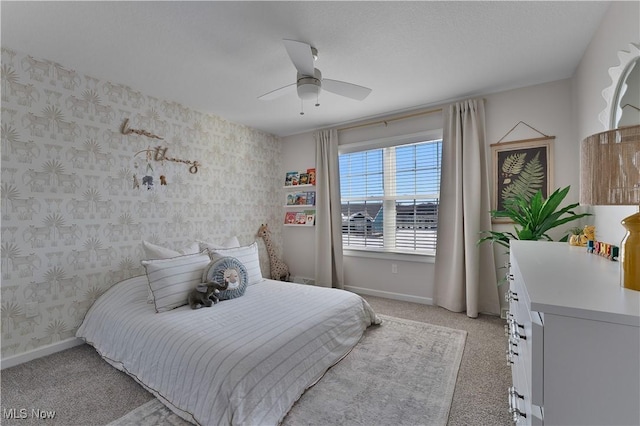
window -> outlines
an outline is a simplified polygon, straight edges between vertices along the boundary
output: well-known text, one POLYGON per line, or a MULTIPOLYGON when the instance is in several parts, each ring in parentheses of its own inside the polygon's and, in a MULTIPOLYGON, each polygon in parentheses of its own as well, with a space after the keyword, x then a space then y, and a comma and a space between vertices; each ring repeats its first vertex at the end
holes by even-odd
POLYGON ((343 244, 344 248, 365 250, 427 254, 435 254, 436 245, 442 148, 441 131, 438 138, 415 140, 416 136, 393 140, 372 142, 354 147, 341 147, 339 158, 343 244))

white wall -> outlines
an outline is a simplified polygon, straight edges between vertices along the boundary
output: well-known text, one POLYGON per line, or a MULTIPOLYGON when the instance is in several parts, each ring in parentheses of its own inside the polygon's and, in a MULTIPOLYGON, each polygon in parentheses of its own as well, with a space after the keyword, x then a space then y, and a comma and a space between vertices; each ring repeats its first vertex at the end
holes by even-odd
MULTIPOLYGON (((640 2, 612 2, 599 28, 585 52, 573 78, 573 104, 576 112, 575 116, 577 136, 581 140, 590 135, 607 130, 599 119, 599 115, 605 108, 607 104, 602 95, 602 91, 611 85, 612 81, 608 72, 609 68, 619 65, 618 52, 622 50, 628 51, 630 42, 640 43, 640 2)), ((620 242, 625 232, 619 221, 637 211, 637 207, 598 206, 592 208, 597 239, 615 244, 620 242)))
MULTIPOLYGON (((285 226, 282 231, 284 252, 282 254, 283 261, 288 265, 292 277, 301 277, 314 279, 315 273, 315 227, 285 226)), ((284 184, 285 173, 289 171, 300 171, 315 167, 315 146, 311 132, 286 138, 282 142, 282 161, 280 165, 281 188, 284 184)), ((281 190, 280 202, 284 205, 286 192, 281 190)), ((283 208, 280 222, 284 222, 284 210, 283 208)))
MULTIPOLYGON (((554 187, 572 186, 566 202, 573 203, 579 201, 579 149, 581 140, 587 136, 604 130, 597 116, 607 106, 600 92, 612 83, 607 68, 620 64, 616 52, 627 49, 630 42, 640 43, 640 2, 612 2, 604 20, 585 53, 574 76, 570 79, 492 94, 486 96, 487 144, 495 143, 517 123, 522 121, 548 135, 554 136, 554 187)), ((347 286, 355 287, 362 291, 402 299, 430 303, 433 293, 433 264, 407 262, 397 259, 389 260, 347 257, 345 261, 345 281, 347 286), (398 274, 390 274, 392 262, 398 264, 398 274)), ((620 241, 624 233, 620 220, 635 211, 635 207, 593 207, 594 216, 585 218, 575 225, 594 223, 597 228, 597 238, 612 242, 620 241)), ((310 133, 285 138, 283 142, 283 170, 304 165, 304 151, 313 158, 313 139, 310 133)), ((314 236, 305 230, 304 238, 300 238, 301 231, 295 230, 296 236, 285 235, 284 258, 295 264, 291 266, 312 274, 313 266, 299 258, 304 247, 312 245, 314 236)), ((368 127, 366 135, 372 139, 386 136, 389 131, 412 133, 417 132, 416 121, 399 121, 387 126, 368 127)), ((521 124, 504 141, 532 138, 540 135, 521 124)), ((551 236, 558 239, 572 224, 556 230, 551 236)), ((504 256, 497 248, 496 265, 503 264, 504 256)), ((344 143, 352 141, 351 135, 346 132, 340 135, 344 143)), ((498 230, 508 229, 505 225, 495 225, 498 230)), ((579 207, 580 212, 587 207, 579 207)))
MULTIPOLYGON (((490 144, 498 142, 518 121, 523 121, 542 132, 556 137, 554 144, 555 161, 554 165, 555 187, 572 186, 567 202, 576 202, 578 198, 578 141, 572 120, 571 105, 571 83, 569 79, 550 83, 493 94, 486 96, 487 142, 487 153, 490 144)), ((434 281, 434 260, 417 262, 400 256, 390 259, 345 256, 345 286, 359 292, 424 303, 432 303, 434 281), (398 274, 391 274, 391 264, 397 264, 398 274)), ((383 124, 340 132, 339 136, 341 145, 368 139, 376 139, 394 135, 415 133, 442 125, 442 113, 436 113, 406 120, 390 121, 387 126, 383 124)), ((313 259, 303 259, 302 253, 306 247, 312 246, 315 238, 307 229, 287 229, 285 233, 284 258, 293 270, 313 273, 313 259)), ((305 155, 315 159, 315 151, 312 133, 283 138, 283 158, 282 177, 286 170, 306 167, 305 155)), ((541 136, 526 126, 520 124, 504 141, 533 138, 541 136)), ((502 263, 500 255, 497 264, 502 263)))
MULTIPOLYGON (((555 137, 553 144, 554 163, 552 188, 572 186, 564 204, 579 202, 579 166, 578 141, 572 119, 571 96, 571 80, 553 82, 495 94, 486 96, 487 102, 487 149, 490 153, 490 145, 497 142, 519 121, 523 121, 544 134, 555 137)), ((540 137, 542 136, 521 123, 502 142, 540 137)), ((505 249, 495 244, 494 251, 498 278, 502 279, 507 271, 502 268, 508 259, 505 249)), ((589 222, 576 222, 557 229, 550 232, 552 238, 557 239, 563 236, 570 227, 580 225, 589 222)), ((497 231, 512 231, 514 227, 503 224, 494 224, 493 229, 497 231)), ((501 293, 506 290, 506 286, 500 286, 501 293)))

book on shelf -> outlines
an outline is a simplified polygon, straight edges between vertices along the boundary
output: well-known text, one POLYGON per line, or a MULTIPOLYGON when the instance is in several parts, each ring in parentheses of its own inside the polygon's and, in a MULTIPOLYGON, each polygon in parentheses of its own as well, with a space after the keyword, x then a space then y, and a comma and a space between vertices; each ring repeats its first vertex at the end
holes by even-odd
POLYGON ((304 213, 306 217, 305 221, 307 225, 314 225, 315 223, 315 210, 306 210, 302 213, 304 213))
POLYGON ((292 171, 286 172, 285 179, 285 186, 308 185, 316 185, 316 168, 309 168, 305 171, 292 171))
POLYGON ((300 212, 295 212, 295 224, 298 225, 305 225, 306 223, 306 219, 307 217, 304 211, 298 211, 300 212))
POLYGON ((294 204, 297 205, 306 205, 307 203, 307 193, 305 192, 299 192, 295 194, 295 200, 294 204))
POLYGON ((315 205, 315 191, 310 191, 308 192, 301 192, 291 193, 287 194, 286 201, 286 206, 305 205, 315 205))
POLYGON ((308 176, 308 183, 311 185, 315 185, 316 183, 316 169, 314 168, 308 168, 306 172, 308 176))
POLYGON ((287 224, 295 224, 296 222, 296 212, 286 212, 285 217, 284 223, 287 224))
POLYGON ((297 171, 291 171, 286 173, 285 180, 285 186, 291 186, 298 185, 299 183, 299 172, 297 171))

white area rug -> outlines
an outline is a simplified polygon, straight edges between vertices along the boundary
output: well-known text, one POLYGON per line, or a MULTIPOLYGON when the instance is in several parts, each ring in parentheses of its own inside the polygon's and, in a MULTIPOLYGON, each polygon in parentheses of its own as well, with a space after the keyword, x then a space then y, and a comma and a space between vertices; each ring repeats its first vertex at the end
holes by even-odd
MULTIPOLYGON (((356 347, 340 362, 329 370, 317 384, 306 391, 283 420, 282 425, 342 425, 346 426, 357 425, 377 426, 390 425, 446 425, 466 338, 465 331, 381 315, 383 325, 370 327, 356 347)), ((107 426, 160 425, 189 425, 154 398, 107 426)))

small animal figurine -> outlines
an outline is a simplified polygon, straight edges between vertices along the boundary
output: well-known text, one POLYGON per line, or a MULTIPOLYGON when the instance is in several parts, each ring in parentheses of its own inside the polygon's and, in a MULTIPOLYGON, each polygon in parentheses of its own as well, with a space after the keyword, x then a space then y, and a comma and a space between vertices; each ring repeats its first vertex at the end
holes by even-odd
POLYGON ((214 304, 218 303, 219 299, 217 296, 219 292, 228 288, 228 281, 224 285, 217 282, 213 281, 212 282, 200 283, 189 293, 188 300, 191 309, 198 309, 202 307, 210 307, 214 304))
POLYGON ((595 241, 595 226, 591 225, 586 225, 581 232, 571 235, 569 242, 571 246, 578 246, 587 247, 588 241, 595 241))
POLYGON ((152 189, 153 185, 153 177, 149 175, 145 176, 144 176, 142 181, 142 185, 147 187, 147 191, 148 190, 152 189))

